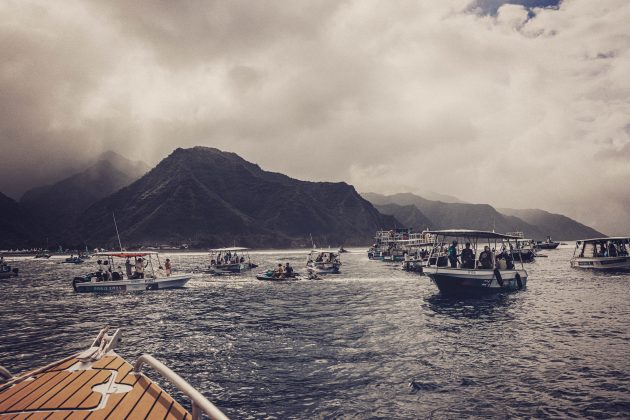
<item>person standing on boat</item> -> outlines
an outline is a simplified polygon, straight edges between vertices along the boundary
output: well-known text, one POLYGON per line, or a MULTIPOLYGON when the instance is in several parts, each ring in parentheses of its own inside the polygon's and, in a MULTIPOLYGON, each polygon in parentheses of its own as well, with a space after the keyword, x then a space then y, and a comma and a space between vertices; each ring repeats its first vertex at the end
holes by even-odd
POLYGON ((474 253, 469 242, 467 242, 464 249, 462 250, 461 254, 462 268, 474 269, 474 253))
POLYGON ((166 276, 168 277, 171 275, 172 271, 172 269, 170 259, 167 258, 165 262, 165 263, 164 267, 166 276))
POLYGON ((452 269, 453 268, 457 268, 457 247, 458 241, 454 240, 447 250, 448 258, 452 269))
POLYGON ((133 265, 131 263, 129 257, 126 259, 125 266, 125 271, 128 279, 132 279, 133 275, 132 270, 133 265))
POLYGON ((143 279, 144 277, 144 271, 145 265, 143 265, 143 261, 144 261, 142 257, 139 257, 136 261, 135 268, 135 272, 134 277, 139 279, 143 279))
POLYGON ((489 246, 485 246, 484 251, 480 254, 479 258, 479 262, 481 266, 481 268, 486 269, 492 269, 494 264, 493 263, 493 257, 489 246))

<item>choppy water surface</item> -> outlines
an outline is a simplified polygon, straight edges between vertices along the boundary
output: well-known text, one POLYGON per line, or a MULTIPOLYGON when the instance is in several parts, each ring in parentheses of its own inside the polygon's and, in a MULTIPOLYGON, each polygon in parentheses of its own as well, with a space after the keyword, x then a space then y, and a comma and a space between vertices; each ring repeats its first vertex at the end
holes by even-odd
MULTIPOLYGON (((477 299, 446 299, 426 277, 400 271, 397 265, 368 261, 363 249, 343 256, 343 274, 326 280, 275 284, 259 281, 251 274, 239 277, 198 276, 180 290, 105 295, 75 294, 70 285, 71 278, 93 268, 89 262, 81 266, 60 265, 58 260, 17 259, 20 278, 0 281, 0 363, 15 372, 40 366, 86 347, 104 324, 125 330, 118 352, 132 362, 142 352, 151 353, 182 375, 233 418, 273 418, 372 417, 395 418, 484 416, 589 417, 630 417, 630 275, 604 275, 572 270, 568 264, 571 248, 545 252, 549 257, 527 265, 530 277, 526 291, 477 299)), ((301 268, 307 253, 303 251, 252 253, 252 259, 264 268, 286 260, 301 268)), ((205 254, 173 255, 175 268, 187 270, 207 262, 205 254)), ((189 402, 167 386, 186 407, 189 402)))

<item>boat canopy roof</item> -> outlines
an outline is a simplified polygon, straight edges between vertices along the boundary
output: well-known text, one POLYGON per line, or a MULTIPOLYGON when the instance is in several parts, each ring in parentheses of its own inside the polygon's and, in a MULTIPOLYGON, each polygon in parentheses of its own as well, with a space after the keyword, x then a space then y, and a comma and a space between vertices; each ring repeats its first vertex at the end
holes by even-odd
POLYGON ((601 238, 595 238, 579 240, 576 242, 582 242, 586 243, 593 242, 614 241, 630 240, 630 237, 605 237, 601 238))
POLYGON ((210 252, 226 252, 241 251, 248 250, 248 248, 242 247, 231 247, 229 248, 224 248, 210 249, 210 252))
POLYGON ((521 239, 520 237, 511 235, 504 234, 488 231, 475 230, 467 229, 449 229, 447 230, 443 230, 427 231, 426 233, 432 234, 445 237, 474 237, 486 239, 521 239))
POLYGON ((95 256, 116 257, 123 258, 142 257, 150 255, 157 255, 159 252, 149 251, 145 251, 143 252, 101 252, 94 254, 95 256))
POLYGON ((313 249, 309 252, 314 253, 330 253, 337 254, 338 252, 338 251, 331 249, 313 249))

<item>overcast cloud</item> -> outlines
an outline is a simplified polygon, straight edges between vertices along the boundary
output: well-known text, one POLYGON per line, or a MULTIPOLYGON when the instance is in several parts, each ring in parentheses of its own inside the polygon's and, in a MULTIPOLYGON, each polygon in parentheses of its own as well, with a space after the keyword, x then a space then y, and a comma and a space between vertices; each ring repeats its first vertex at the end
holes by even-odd
POLYGON ((0 168, 0 191, 18 198, 26 188, 55 180, 106 149, 154 164, 176 147, 206 145, 233 151, 267 169, 303 179, 345 181, 361 190, 385 193, 435 191, 473 202, 485 202, 504 207, 539 208, 566 214, 607 233, 630 234, 630 3, 626 0, 566 0, 557 7, 529 8, 535 5, 554 6, 551 0, 505 2, 493 0, 387 1, 111 1, 0 0, 0 139, 3 153, 0 168))

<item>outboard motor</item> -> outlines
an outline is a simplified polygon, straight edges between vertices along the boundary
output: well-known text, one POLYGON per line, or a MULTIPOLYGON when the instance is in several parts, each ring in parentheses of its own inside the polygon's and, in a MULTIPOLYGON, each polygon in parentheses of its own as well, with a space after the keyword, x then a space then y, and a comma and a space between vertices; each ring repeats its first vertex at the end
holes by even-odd
POLYGON ((17 277, 19 270, 18 268, 13 268, 12 271, 17 277))

